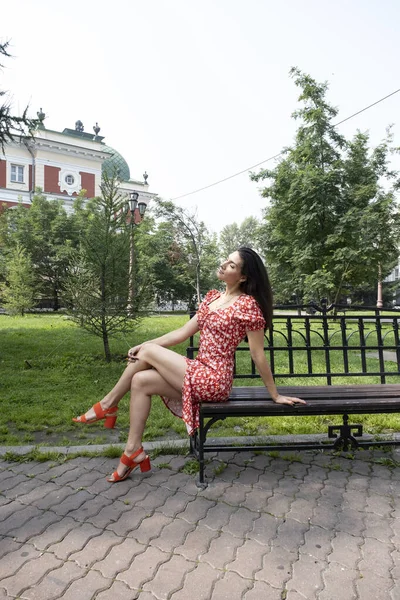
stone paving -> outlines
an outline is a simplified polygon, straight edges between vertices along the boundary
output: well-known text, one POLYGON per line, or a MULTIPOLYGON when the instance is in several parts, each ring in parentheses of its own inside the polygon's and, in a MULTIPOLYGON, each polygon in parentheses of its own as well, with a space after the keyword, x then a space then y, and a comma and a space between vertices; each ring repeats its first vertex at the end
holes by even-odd
POLYGON ((59 464, 47 462, 0 462, 0 599, 54 600, 136 600, 400 600, 400 469, 396 466, 400 453, 392 451, 360 451, 349 457, 315 451, 269 455, 264 453, 219 453, 211 456, 207 469, 210 485, 204 490, 196 488, 192 458, 177 455, 157 456, 150 474, 133 473, 126 482, 110 485, 104 477, 116 466, 116 459, 98 458, 75 458, 59 464))

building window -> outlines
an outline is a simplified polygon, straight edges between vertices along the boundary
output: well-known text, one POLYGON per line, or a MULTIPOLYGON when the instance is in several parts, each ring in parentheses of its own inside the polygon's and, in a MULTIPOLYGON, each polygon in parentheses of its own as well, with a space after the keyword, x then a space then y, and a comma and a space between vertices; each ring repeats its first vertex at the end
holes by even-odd
POLYGON ((20 183, 24 183, 24 166, 20 165, 11 165, 11 182, 20 183))
POLYGON ((81 187, 81 175, 76 171, 70 168, 65 169, 59 169, 58 184, 61 192, 66 192, 71 197, 74 193, 79 194, 81 187))

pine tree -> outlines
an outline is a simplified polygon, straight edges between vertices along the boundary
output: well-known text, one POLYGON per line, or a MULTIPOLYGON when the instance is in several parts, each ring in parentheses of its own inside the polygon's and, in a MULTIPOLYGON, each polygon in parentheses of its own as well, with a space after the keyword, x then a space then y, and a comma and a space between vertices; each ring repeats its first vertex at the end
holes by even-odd
POLYGON ((17 244, 13 251, 10 254, 9 260, 6 266, 6 281, 1 287, 1 294, 4 305, 11 314, 17 314, 24 316, 25 311, 32 308, 35 303, 35 278, 32 268, 32 263, 30 257, 21 245, 17 244))
POLYGON ((112 335, 132 329, 137 318, 137 301, 136 297, 133 313, 134 317, 129 309, 128 291, 129 283, 129 256, 130 238, 126 220, 126 201, 119 192, 118 183, 115 177, 110 178, 104 173, 101 189, 103 196, 90 200, 85 206, 81 198, 77 198, 73 217, 76 229, 80 231, 80 248, 70 250, 71 261, 68 270, 64 298, 69 307, 72 318, 90 332, 102 338, 106 361, 111 362, 110 339, 112 335))

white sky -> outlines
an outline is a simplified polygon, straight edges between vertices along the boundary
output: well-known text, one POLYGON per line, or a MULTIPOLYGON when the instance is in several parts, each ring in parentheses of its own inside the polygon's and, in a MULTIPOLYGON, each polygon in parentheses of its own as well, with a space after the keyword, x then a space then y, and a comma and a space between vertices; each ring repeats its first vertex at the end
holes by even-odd
MULTIPOLYGON (((73 128, 76 120, 81 119, 87 133, 98 122, 105 142, 119 151, 130 165, 131 177, 141 179, 145 169, 149 175, 150 190, 167 199, 191 192, 257 163, 279 152, 293 141, 295 122, 289 117, 296 108, 299 91, 287 74, 291 66, 296 66, 319 81, 330 81, 328 100, 339 108, 338 121, 400 87, 400 1, 394 0, 191 0, 88 0, 61 2, 50 0, 0 0, 0 41, 11 40, 10 51, 15 57, 5 61, 5 69, 0 75, 0 89, 11 90, 15 112, 21 111, 29 102, 32 116, 42 107, 47 116, 45 123, 49 129, 73 128)), ((194 210, 212 231, 218 232, 224 225, 242 221, 248 214, 260 217, 265 201, 246 173, 217 186, 179 200, 180 205, 194 210)), ((340 130, 349 137, 358 129, 370 131, 372 144, 377 144, 384 137, 387 124, 395 123, 395 143, 400 146, 399 93, 342 126, 340 130)))

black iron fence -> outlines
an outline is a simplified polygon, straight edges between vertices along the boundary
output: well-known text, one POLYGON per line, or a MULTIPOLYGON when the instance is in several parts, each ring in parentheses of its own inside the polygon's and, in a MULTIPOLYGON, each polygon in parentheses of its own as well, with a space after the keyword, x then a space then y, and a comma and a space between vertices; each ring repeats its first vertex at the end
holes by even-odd
MULTIPOLYGON (((400 381, 400 353, 399 330, 400 311, 371 307, 328 304, 321 302, 321 304, 295 305, 282 305, 274 307, 273 327, 265 335, 265 351, 275 377, 280 379, 297 378, 322 378, 318 383, 332 385, 337 378, 351 378, 348 380, 355 383, 358 376, 364 381, 367 375, 381 383, 400 381)), ((250 357, 248 344, 243 342, 238 348, 235 354, 235 379, 249 379, 260 378, 250 357)), ((187 357, 194 358, 198 349, 195 340, 192 336, 187 352, 187 357)))

